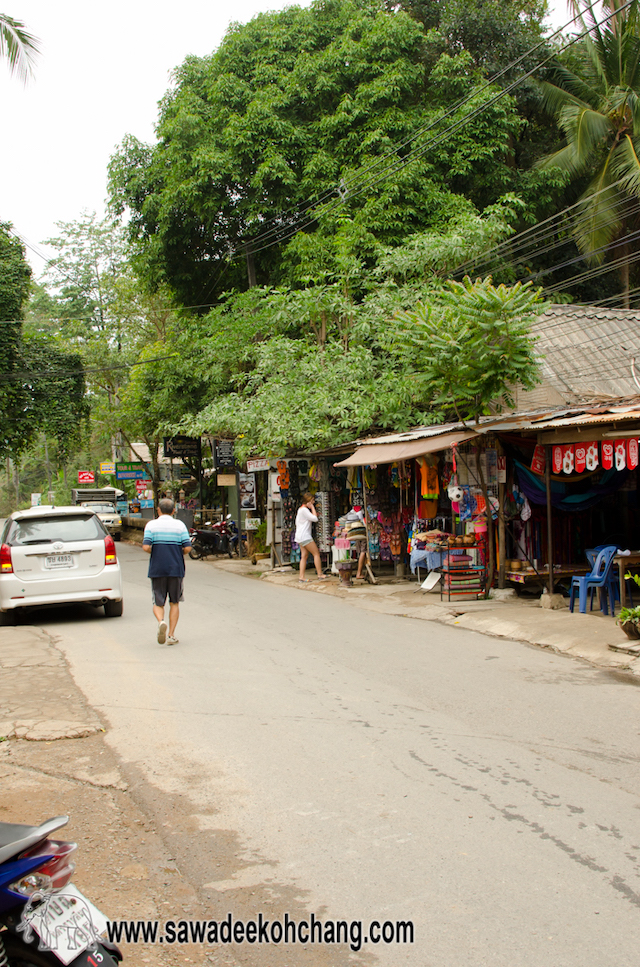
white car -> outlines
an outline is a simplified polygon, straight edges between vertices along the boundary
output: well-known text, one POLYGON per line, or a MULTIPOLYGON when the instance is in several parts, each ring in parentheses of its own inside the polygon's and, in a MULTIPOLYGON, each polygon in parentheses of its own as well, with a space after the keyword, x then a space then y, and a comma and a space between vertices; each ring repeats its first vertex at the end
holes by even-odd
POLYGON ((114 541, 95 512, 77 506, 59 507, 40 506, 13 513, 6 521, 0 541, 0 623, 9 623, 19 610, 75 603, 86 603, 103 607, 106 617, 115 617, 123 614, 122 578, 114 541))
POLYGON ((89 509, 98 515, 108 532, 113 536, 116 541, 120 541, 122 534, 122 520, 116 509, 115 505, 107 502, 89 501, 81 503, 80 507, 89 509))

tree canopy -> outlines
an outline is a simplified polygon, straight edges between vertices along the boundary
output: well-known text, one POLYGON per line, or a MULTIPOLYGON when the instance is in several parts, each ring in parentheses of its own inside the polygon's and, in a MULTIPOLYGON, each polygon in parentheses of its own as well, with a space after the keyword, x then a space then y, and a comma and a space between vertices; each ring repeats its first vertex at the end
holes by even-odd
POLYGON ((381 0, 333 0, 258 16, 246 25, 234 25, 211 57, 189 58, 175 73, 175 84, 161 103, 157 143, 149 147, 128 136, 110 164, 110 191, 114 212, 128 215, 131 237, 136 243, 136 265, 151 286, 166 282, 182 306, 214 305, 222 292, 255 283, 273 285, 286 278, 289 239, 298 231, 334 233, 338 216, 346 215, 381 244, 398 245, 411 233, 441 228, 456 214, 481 210, 507 192, 516 189, 534 209, 551 180, 540 172, 523 174, 514 166, 513 147, 524 125, 510 96, 491 103, 495 90, 486 87, 483 72, 466 49, 442 39, 433 47, 421 23, 400 9, 390 14, 381 0))

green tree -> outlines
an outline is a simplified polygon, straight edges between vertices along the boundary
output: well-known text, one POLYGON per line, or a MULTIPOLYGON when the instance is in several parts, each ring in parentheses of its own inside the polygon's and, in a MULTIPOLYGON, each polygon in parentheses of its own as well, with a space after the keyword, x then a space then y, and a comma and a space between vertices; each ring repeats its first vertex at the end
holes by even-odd
POLYGON ((17 74, 25 83, 32 72, 35 57, 39 52, 39 41, 26 28, 24 23, 4 14, 0 14, 0 56, 7 61, 11 74, 17 74))
POLYGON ((23 312, 29 293, 31 270, 27 262, 23 245, 13 233, 10 223, 0 223, 0 412, 2 417, 0 423, 0 453, 5 457, 18 453, 26 444, 27 437, 23 420, 23 397, 21 383, 21 345, 23 312))
MULTIPOLYGON (((416 309, 401 315, 398 320, 397 337, 400 348, 422 362, 415 377, 433 390, 433 403, 463 421, 473 422, 493 408, 512 407, 514 387, 532 388, 539 380, 540 366, 530 328, 531 318, 542 309, 541 293, 532 289, 531 285, 494 286, 490 279, 475 281, 466 278, 462 283, 450 282, 435 304, 421 304, 416 309)), ((495 563, 492 513, 487 512, 489 569, 487 588, 492 588, 495 563)), ((492 507, 480 467, 480 481, 487 507, 492 507)))
POLYGON ((629 306, 629 257, 639 223, 636 215, 637 203, 629 204, 640 195, 640 31, 639 6, 636 0, 622 10, 619 0, 611 0, 603 6, 612 14, 605 25, 596 26, 601 18, 590 0, 575 0, 573 5, 581 26, 588 34, 570 66, 560 63, 555 66, 552 80, 541 83, 547 109, 555 115, 566 140, 565 146, 547 156, 542 163, 543 168, 559 168, 584 187, 572 231, 580 251, 595 262, 602 262, 609 253, 619 263, 625 307, 629 306))
POLYGON ((337 0, 259 16, 244 26, 234 25, 217 51, 207 58, 190 58, 175 72, 176 84, 161 104, 157 144, 150 148, 128 137, 110 164, 110 190, 114 212, 131 212, 130 229, 139 249, 135 262, 152 284, 165 280, 183 306, 213 305, 224 291, 291 281, 286 241, 299 230, 335 233, 336 217, 344 212, 360 227, 365 248, 358 257, 369 258, 367 235, 387 245, 400 244, 411 232, 442 228, 453 214, 484 207, 512 187, 512 165, 507 157, 509 142, 521 129, 512 98, 486 108, 481 122, 465 123, 469 112, 488 102, 492 92, 476 93, 467 109, 454 114, 460 127, 433 149, 427 149, 432 129, 451 105, 451 90, 472 94, 483 77, 466 58, 453 56, 436 70, 426 63, 426 41, 422 25, 403 12, 388 13, 381 0, 337 0))

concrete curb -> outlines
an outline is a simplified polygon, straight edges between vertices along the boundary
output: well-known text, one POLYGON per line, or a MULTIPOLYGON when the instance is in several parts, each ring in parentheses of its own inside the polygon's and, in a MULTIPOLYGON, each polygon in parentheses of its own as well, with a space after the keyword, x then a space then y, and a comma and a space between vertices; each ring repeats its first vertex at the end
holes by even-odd
POLYGON ((618 645, 629 642, 615 621, 596 612, 586 615, 569 612, 567 608, 556 610, 541 607, 538 601, 509 598, 505 600, 441 602, 438 593, 415 594, 416 586, 408 586, 404 581, 398 584, 360 585, 348 589, 340 586, 337 578, 318 583, 298 584, 297 571, 272 571, 256 566, 240 561, 211 560, 207 563, 226 571, 263 580, 269 583, 302 591, 336 596, 359 608, 373 612, 437 622, 494 637, 506 638, 549 649, 606 669, 630 672, 640 678, 640 658, 629 654, 610 650, 609 645, 618 645))
POLYGON ((55 647, 51 638, 43 630, 30 626, 0 628, 0 739, 20 738, 32 741, 49 741, 84 737, 103 730, 96 713, 87 706, 81 693, 74 684, 64 657, 55 647))

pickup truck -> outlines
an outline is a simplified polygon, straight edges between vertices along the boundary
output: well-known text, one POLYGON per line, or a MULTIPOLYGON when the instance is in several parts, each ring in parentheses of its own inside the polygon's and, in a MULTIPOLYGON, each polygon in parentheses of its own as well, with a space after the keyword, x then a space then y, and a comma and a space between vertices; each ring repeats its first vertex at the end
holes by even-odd
POLYGON ((122 519, 117 507, 116 503, 122 493, 114 488, 106 488, 99 490, 84 490, 76 489, 72 490, 72 504, 84 507, 95 512, 108 531, 116 541, 120 541, 122 534, 122 519))

